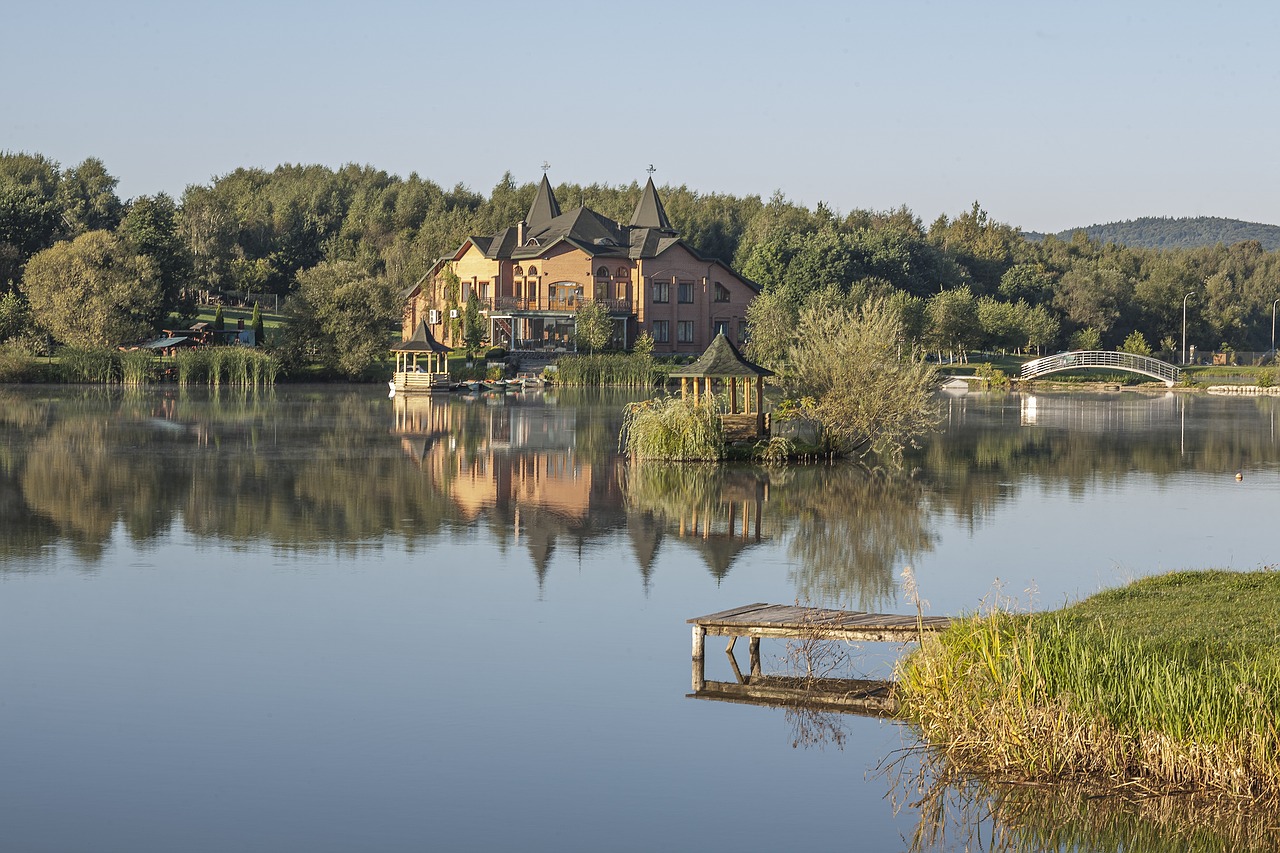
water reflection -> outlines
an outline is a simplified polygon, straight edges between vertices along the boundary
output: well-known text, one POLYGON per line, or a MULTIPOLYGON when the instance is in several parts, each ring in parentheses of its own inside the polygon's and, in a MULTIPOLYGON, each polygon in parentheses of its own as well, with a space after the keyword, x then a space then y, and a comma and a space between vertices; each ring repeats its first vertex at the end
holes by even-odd
POLYGON ((944 428, 909 457, 909 473, 889 478, 846 465, 800 467, 625 465, 616 454, 622 395, 527 393, 479 397, 401 396, 389 402, 366 389, 287 389, 272 392, 120 392, 16 389, 0 392, 0 562, 7 571, 27 566, 50 546, 64 544, 91 565, 119 530, 139 544, 175 534, 248 543, 265 541, 284 550, 381 548, 385 536, 400 537, 410 549, 452 528, 481 529, 502 548, 523 549, 541 581, 557 549, 600 547, 624 530, 643 585, 650 583, 665 541, 678 542, 698 555, 711 575, 722 580, 756 547, 784 545, 797 599, 874 610, 894 600, 896 566, 935 548, 937 519, 948 516, 976 527, 1030 483, 1059 484, 1079 496, 1087 487, 1142 472, 1160 479, 1185 471, 1246 471, 1275 465, 1274 398, 1231 402, 1176 394, 942 398, 944 428))
POLYGON ((1248 804, 1185 793, 1170 795, 1119 795, 1068 782, 1036 785, 967 777, 954 771, 941 757, 919 751, 901 756, 887 771, 896 805, 910 809, 918 817, 908 848, 913 851, 962 849, 1016 853, 1085 850, 1107 853, 1140 850, 1149 853, 1240 850, 1280 851, 1273 813, 1248 804))

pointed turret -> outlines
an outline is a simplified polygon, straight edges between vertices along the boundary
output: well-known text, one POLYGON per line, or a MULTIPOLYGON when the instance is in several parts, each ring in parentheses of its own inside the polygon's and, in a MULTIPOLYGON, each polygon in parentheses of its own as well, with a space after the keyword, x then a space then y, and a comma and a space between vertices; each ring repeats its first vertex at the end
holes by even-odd
POLYGON ((657 193, 651 176, 647 182, 630 224, 633 228, 648 228, 671 232, 675 229, 673 229, 657 193))
POLYGON ((561 211, 545 172, 527 217, 527 233, 536 233, 553 219, 561 215, 561 211))

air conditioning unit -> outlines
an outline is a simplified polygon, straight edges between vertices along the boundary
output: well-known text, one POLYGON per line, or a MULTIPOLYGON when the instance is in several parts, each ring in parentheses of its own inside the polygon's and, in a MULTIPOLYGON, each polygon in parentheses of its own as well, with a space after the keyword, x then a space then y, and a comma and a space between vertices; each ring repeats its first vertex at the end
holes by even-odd
POLYGON ((459 313, 458 309, 450 309, 449 313, 450 319, 456 319, 459 317, 459 313))
POLYGON ((433 309, 429 311, 429 319, 428 321, 430 325, 434 325, 439 324, 441 320, 440 311, 433 309))

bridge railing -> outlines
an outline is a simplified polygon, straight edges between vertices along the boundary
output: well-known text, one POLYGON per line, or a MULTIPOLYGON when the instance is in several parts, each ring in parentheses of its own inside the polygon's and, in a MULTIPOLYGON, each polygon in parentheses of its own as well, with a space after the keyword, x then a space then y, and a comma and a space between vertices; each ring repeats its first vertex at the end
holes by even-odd
POLYGON ((1077 368, 1109 368, 1144 374, 1173 385, 1178 381, 1180 374, 1179 368, 1158 359, 1131 353, 1112 351, 1074 351, 1045 357, 1023 363, 1020 374, 1021 379, 1029 379, 1055 372, 1077 368))

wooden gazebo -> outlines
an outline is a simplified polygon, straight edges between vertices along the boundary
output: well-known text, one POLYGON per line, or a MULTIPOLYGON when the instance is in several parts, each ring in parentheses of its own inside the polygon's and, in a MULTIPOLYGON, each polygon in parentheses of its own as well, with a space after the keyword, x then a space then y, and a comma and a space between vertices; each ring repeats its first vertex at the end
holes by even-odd
POLYGON ((721 417, 727 430, 750 423, 750 415, 755 414, 754 433, 757 437, 765 436, 764 393, 764 377, 773 375, 772 371, 746 360, 724 334, 720 332, 698 360, 681 370, 673 371, 669 376, 681 378, 681 399, 687 399, 691 391, 693 402, 698 403, 702 394, 712 398, 717 379, 728 397, 728 411, 721 417), (753 395, 755 399, 753 412, 752 399, 753 395))
POLYGON ((396 354, 396 367, 393 382, 396 391, 423 391, 448 390, 450 386, 447 365, 447 355, 452 349, 438 342, 431 333, 426 322, 422 321, 412 336, 408 339, 391 347, 391 351, 396 354), (419 361, 420 357, 425 357, 425 370, 419 361))

